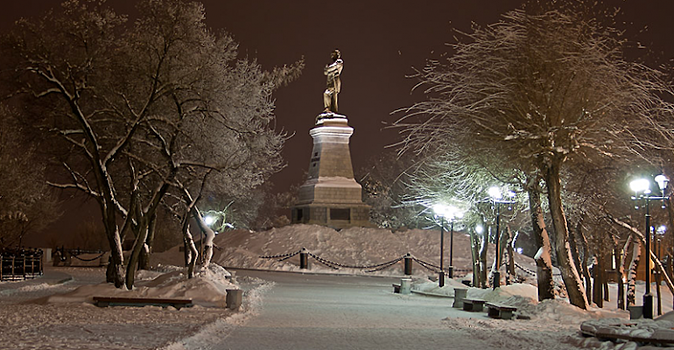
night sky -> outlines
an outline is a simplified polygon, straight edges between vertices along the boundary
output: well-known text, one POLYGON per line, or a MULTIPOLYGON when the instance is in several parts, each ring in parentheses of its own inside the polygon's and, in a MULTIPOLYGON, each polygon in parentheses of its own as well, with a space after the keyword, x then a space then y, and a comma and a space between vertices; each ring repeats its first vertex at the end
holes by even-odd
MULTIPOLYGON (((471 22, 483 25, 496 22, 502 13, 520 6, 523 0, 367 1, 264 0, 249 1, 205 0, 207 24, 215 30, 227 30, 240 45, 240 55, 257 59, 267 70, 305 57, 306 67, 301 77, 275 94, 277 127, 296 135, 287 142, 284 154, 288 167, 272 178, 277 191, 285 191, 291 184, 303 183, 313 142, 307 132, 314 126, 315 117, 322 111, 322 94, 325 84, 322 67, 330 61, 330 52, 337 47, 341 50, 344 63, 342 75, 342 91, 339 96, 340 113, 346 115, 355 131, 351 139, 352 160, 355 170, 367 165, 370 160, 398 139, 397 131, 383 128, 402 115, 391 112, 423 99, 423 93, 411 91, 416 81, 406 77, 414 72, 413 67, 422 68, 427 58, 437 58, 450 49, 444 43, 452 42, 453 28, 470 32, 471 22)), ((674 32, 674 22, 670 19, 674 11, 674 0, 627 0, 604 2, 624 9, 619 18, 627 31, 627 39, 647 47, 634 52, 651 63, 671 62, 674 52, 671 36, 674 32)), ((19 17, 31 16, 61 2, 56 0, 26 0, 4 4, 0 17, 0 29, 6 29, 19 17)), ((135 1, 110 0, 110 4, 121 12, 133 14, 135 1)))

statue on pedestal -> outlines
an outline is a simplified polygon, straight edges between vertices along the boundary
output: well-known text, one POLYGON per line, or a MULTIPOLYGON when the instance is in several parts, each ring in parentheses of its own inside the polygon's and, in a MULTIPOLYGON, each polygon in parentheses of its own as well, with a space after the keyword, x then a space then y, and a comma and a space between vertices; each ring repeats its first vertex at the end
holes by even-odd
POLYGON ((341 58, 341 52, 336 48, 331 54, 331 58, 334 62, 329 65, 326 65, 324 69, 324 73, 327 77, 326 88, 323 95, 324 103, 324 113, 330 113, 328 112, 337 113, 338 111, 338 95, 341 89, 341 80, 340 76, 343 68, 343 61, 341 58))

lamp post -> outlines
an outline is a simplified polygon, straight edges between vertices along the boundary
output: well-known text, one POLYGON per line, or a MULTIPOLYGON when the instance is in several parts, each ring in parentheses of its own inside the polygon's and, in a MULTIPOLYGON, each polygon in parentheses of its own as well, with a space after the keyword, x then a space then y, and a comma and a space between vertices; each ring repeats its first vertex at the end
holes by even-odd
MULTIPOLYGON (((496 210, 496 227, 495 256, 495 268, 493 274, 494 281, 493 285, 493 289, 500 287, 500 267, 501 263, 500 248, 500 204, 506 204, 511 205, 515 203, 515 201, 503 199, 502 190, 495 186, 490 188, 489 188, 488 192, 491 200, 496 210)), ((515 197, 515 193, 511 191, 507 191, 507 195, 511 198, 515 197)))
POLYGON ((653 319, 653 297, 650 290, 651 284, 651 269, 650 265, 651 257, 651 241, 650 210, 650 200, 662 200, 664 205, 664 200, 667 199, 665 192, 669 179, 662 174, 655 177, 654 179, 661 191, 662 196, 651 196, 651 181, 643 178, 634 180, 630 182, 630 188, 636 194, 631 198, 634 200, 643 200, 645 209, 646 252, 647 260, 646 259, 645 293, 643 296, 643 314, 644 318, 653 319))
MULTIPOLYGON (((661 241, 664 236, 666 232, 666 226, 661 225, 654 231, 657 237, 656 244, 656 248, 655 246, 656 252, 657 260, 661 262, 661 241)), ((662 279, 661 271, 658 271, 656 275, 656 283, 657 305, 658 315, 662 315, 662 298, 660 286, 662 279)))
MULTIPOLYGON (((439 286, 443 287, 445 283, 444 262, 444 226, 446 218, 450 221, 450 266, 453 266, 453 232, 454 234, 453 225, 455 219, 463 217, 463 213, 453 206, 449 206, 442 204, 435 204, 433 210, 437 216, 439 216, 441 221, 440 226, 440 263, 439 282, 439 286)), ((451 269, 449 276, 451 278, 454 276, 451 269)))

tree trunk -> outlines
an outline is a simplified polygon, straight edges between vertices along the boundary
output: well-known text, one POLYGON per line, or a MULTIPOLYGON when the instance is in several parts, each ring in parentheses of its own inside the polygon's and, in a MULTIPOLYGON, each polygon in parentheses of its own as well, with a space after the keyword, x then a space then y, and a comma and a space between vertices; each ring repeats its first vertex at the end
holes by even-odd
POLYGON ((477 288, 480 284, 479 281, 480 273, 479 254, 478 250, 479 244, 479 240, 475 232, 471 231, 470 236, 471 240, 471 247, 472 265, 473 275, 472 282, 472 286, 477 288))
POLYGON ((602 271, 604 268, 604 262, 600 253, 596 257, 596 263, 593 270, 594 279, 593 288, 593 301, 599 308, 603 308, 603 276, 602 271))
POLYGON ((506 226, 506 231, 508 232, 508 236, 506 248, 507 256, 508 257, 507 262, 506 286, 517 282, 516 277, 514 255, 514 238, 510 226, 506 226))
POLYGON ((590 253, 587 240, 583 232, 582 227, 583 218, 581 217, 575 227, 575 230, 569 230, 569 241, 573 258, 577 267, 583 275, 584 281, 585 292, 588 298, 588 303, 592 303, 594 298, 593 289, 593 283, 594 277, 590 275, 588 268, 588 260, 591 254, 590 253), (581 258, 580 248, 584 251, 581 258), (581 248, 578 243, 578 242, 580 242, 581 248))
POLYGON ((572 257, 568 239, 568 228, 562 202, 561 195, 560 169, 561 159, 553 158, 545 173, 545 179, 548 190, 548 197, 554 231, 557 253, 557 258, 569 299, 570 303, 582 309, 588 309, 588 304, 587 297, 572 257))
POLYGON ((192 211, 193 217, 196 221, 200 229, 206 236, 204 242, 204 260, 203 267, 206 268, 209 266, 213 253, 213 247, 215 235, 214 231, 205 223, 201 214, 197 208, 193 206, 192 211))
POLYGON ((636 284, 637 268, 639 263, 641 250, 641 246, 637 238, 638 237, 633 236, 633 247, 629 270, 628 273, 628 282, 627 301, 627 305, 630 306, 636 305, 636 284))
POLYGON ((150 219, 148 227, 148 235, 140 257, 139 264, 139 269, 146 270, 150 270, 150 263, 155 233, 157 217, 156 212, 150 219))
POLYGON ((485 231, 482 238, 479 250, 480 270, 480 288, 484 289, 487 288, 487 251, 488 245, 487 232, 485 231))
MULTIPOLYGON (((530 183, 528 190, 530 213, 533 231, 539 250, 535 257, 537 268, 538 298, 540 302, 547 299, 554 299, 554 285, 552 269, 550 241, 546 227, 540 199, 540 194, 537 183, 530 183)), ((538 181, 536 178, 534 181, 538 181)))
POLYGON ((627 277, 625 273, 625 268, 624 264, 626 260, 626 255, 629 249, 629 246, 631 242, 631 239, 627 239, 625 244, 622 249, 622 251, 616 251, 615 255, 617 259, 616 266, 618 270, 618 297, 617 308, 624 310, 626 309, 625 298, 625 288, 624 281, 627 277))
POLYGON ((107 207, 104 203, 99 202, 104 220, 104 227, 111 252, 110 257, 110 261, 106 273, 106 282, 114 284, 116 288, 121 288, 124 284, 124 262, 121 238, 116 221, 115 209, 107 207))
POLYGON ((183 236, 185 244, 186 245, 185 250, 187 262, 188 273, 187 274, 188 278, 193 278, 196 265, 199 254, 190 231, 189 224, 189 216, 187 212, 183 217, 182 228, 183 236))
POLYGON ((584 277, 587 282, 586 289, 586 293, 592 290, 592 281, 588 267, 588 260, 591 254, 590 253, 589 244, 586 236, 584 232, 580 226, 579 226, 577 230, 578 235, 583 246, 584 254, 579 267, 584 277))
POLYGON ((132 251, 129 260, 127 267, 126 276, 126 285, 127 289, 132 290, 134 285, 135 275, 138 265, 140 256, 146 241, 148 234, 148 225, 145 217, 137 218, 138 222, 136 237, 132 251))

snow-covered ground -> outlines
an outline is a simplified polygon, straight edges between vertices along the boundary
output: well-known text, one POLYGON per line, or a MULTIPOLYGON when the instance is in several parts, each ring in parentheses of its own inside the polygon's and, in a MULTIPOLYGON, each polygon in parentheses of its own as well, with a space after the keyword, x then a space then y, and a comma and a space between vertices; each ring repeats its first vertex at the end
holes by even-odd
MULTIPOLYGON (((191 280, 185 278, 183 268, 177 268, 185 259, 177 247, 154 256, 155 271, 143 271, 138 274, 136 287, 133 291, 120 290, 104 283, 105 273, 103 268, 48 268, 46 277, 24 282, 0 282, 0 348, 15 349, 150 349, 161 348, 172 350, 200 348, 198 344, 203 343, 255 316, 266 291, 273 290, 273 284, 253 279, 227 279, 228 272, 219 266, 288 271, 299 271, 299 256, 284 260, 259 258, 293 253, 303 248, 321 258, 347 265, 374 265, 400 257, 407 253, 427 262, 438 262, 438 231, 412 230, 394 233, 384 230, 365 228, 346 229, 339 232, 320 226, 294 225, 264 232, 235 231, 221 234, 216 238, 216 248, 213 267, 191 280), (143 308, 125 307, 99 308, 93 305, 92 296, 117 296, 121 295, 172 298, 188 297, 194 299, 195 307, 179 309, 148 306, 143 308), (224 308, 226 289, 241 288, 247 291, 243 309, 236 314, 224 308)), ((579 337, 578 330, 583 321, 592 320, 600 325, 628 319, 629 313, 616 309, 614 285, 611 291, 611 300, 601 309, 581 310, 560 299, 538 303, 532 279, 525 270, 536 270, 532 258, 517 256, 521 277, 530 277, 523 283, 503 287, 496 291, 470 288, 467 295, 516 306, 521 319, 506 322, 484 318, 448 317, 443 322, 448 329, 460 329, 482 335, 517 334, 517 343, 541 344, 541 329, 571 338, 567 343, 582 348, 615 348, 614 343, 579 337)), ((426 278, 433 273, 415 264, 415 290, 453 296, 455 286, 463 286, 459 279, 449 280, 444 289, 426 278)), ((361 269, 344 268, 335 270, 312 261, 311 272, 320 273, 402 275, 402 262, 381 271, 368 273, 361 269)), ((470 252, 467 236, 457 233, 454 238, 454 264, 458 269, 467 271, 470 265, 470 252)), ((672 311, 672 296, 666 288, 662 288, 664 312, 672 311)), ((617 344, 621 348, 636 348, 634 343, 617 344)), ((642 284, 638 286, 638 301, 644 292, 642 284)), ((653 327, 644 322, 644 328, 653 327)))

